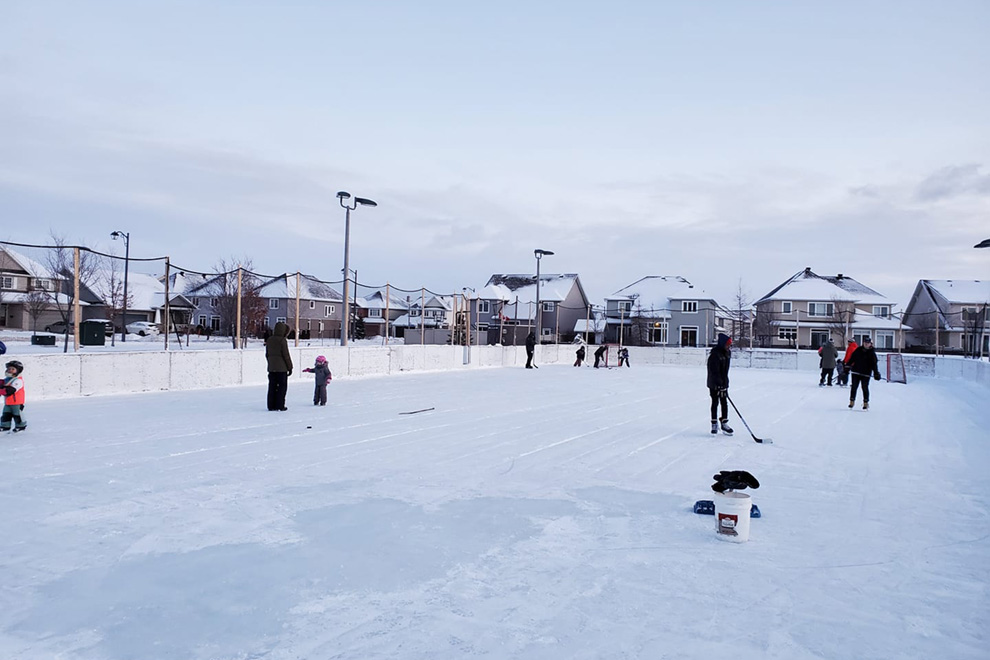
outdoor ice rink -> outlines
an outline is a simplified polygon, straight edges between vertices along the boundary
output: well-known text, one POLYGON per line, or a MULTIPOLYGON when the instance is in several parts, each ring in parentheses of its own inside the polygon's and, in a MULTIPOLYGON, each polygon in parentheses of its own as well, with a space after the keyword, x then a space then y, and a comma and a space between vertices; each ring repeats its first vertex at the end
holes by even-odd
POLYGON ((963 381, 914 379, 906 385, 873 382, 871 410, 847 409, 848 389, 817 387, 816 373, 733 369, 730 393, 756 434, 773 437, 774 445, 757 445, 730 411, 735 437, 710 436, 704 367, 635 367, 621 370, 546 366, 538 370, 494 369, 333 380, 328 407, 312 407, 309 374, 291 378, 287 413, 266 412, 264 387, 39 401, 27 403, 28 433, 0 435, 0 659, 153 660, 526 658, 532 660, 593 658, 984 659, 988 654, 990 606, 990 390, 963 381), (713 518, 692 513, 694 500, 711 498, 711 476, 721 469, 747 469, 763 483, 752 495, 762 511, 745 545, 716 539, 713 518))

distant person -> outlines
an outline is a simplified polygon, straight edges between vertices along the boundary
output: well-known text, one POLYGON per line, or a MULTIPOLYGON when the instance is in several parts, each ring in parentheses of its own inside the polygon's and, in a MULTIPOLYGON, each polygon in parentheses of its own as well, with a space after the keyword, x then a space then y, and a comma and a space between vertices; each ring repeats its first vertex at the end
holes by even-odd
POLYGON ((851 384, 849 408, 854 408, 858 386, 862 384, 863 398, 863 409, 867 410, 869 406, 870 395, 869 390, 869 384, 871 373, 875 380, 880 380, 877 356, 870 338, 863 338, 863 345, 857 348, 852 354, 847 366, 851 375, 851 384))
POLYGON ((826 377, 827 379, 827 386, 832 386, 833 374, 836 366, 837 350, 832 339, 830 337, 825 344, 818 350, 821 357, 820 363, 821 371, 819 386, 826 386, 826 377))
POLYGON ((620 367, 624 365, 628 368, 630 367, 629 360, 629 355, 627 347, 623 347, 618 350, 617 354, 618 358, 618 366, 620 367))
POLYGON ((332 376, 325 356, 319 355, 315 360, 314 368, 305 368, 303 372, 314 373, 315 377, 314 405, 325 406, 327 401, 327 386, 331 382, 332 376))
POLYGON ((848 384, 849 376, 849 364, 852 354, 859 347, 854 339, 850 339, 847 344, 846 350, 843 359, 842 358, 843 368, 842 373, 839 378, 839 386, 845 386, 848 384))
POLYGON ((527 362, 525 366, 527 368, 534 368, 533 361, 535 351, 536 339, 535 332, 531 331, 526 338, 525 344, 527 356, 527 362))
POLYGON ((599 368, 600 363, 604 358, 607 351, 607 345, 603 344, 595 351, 594 356, 595 357, 594 368, 599 368))
POLYGON ((14 422, 13 432, 17 433, 26 430, 26 421, 23 416, 23 410, 25 402, 25 396, 24 381, 22 375, 24 368, 20 361, 14 360, 5 364, 4 387, 5 402, 0 417, 0 431, 11 431, 11 423, 14 422))
POLYGON ((717 434, 720 426, 725 435, 733 435, 733 429, 728 426, 728 395, 729 379, 728 375, 731 361, 730 348, 732 342, 731 338, 722 332, 718 336, 717 344, 711 351, 707 360, 707 386, 710 392, 711 406, 711 434, 717 434), (721 416, 717 416, 719 407, 721 408, 721 416))
POLYGON ((288 377, 291 376, 293 366, 287 340, 289 332, 289 326, 283 322, 278 322, 275 327, 271 336, 265 340, 265 344, 269 384, 267 402, 269 411, 283 411, 287 410, 285 405, 288 377))
POLYGON ((580 367, 585 359, 586 355, 586 350, 583 344, 576 350, 576 360, 574 364, 575 367, 580 367))

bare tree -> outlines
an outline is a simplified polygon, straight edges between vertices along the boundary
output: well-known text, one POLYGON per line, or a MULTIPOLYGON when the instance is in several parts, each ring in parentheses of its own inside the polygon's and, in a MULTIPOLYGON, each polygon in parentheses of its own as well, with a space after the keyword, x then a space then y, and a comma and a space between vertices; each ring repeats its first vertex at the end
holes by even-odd
POLYGON ((39 319, 50 307, 50 298, 46 291, 39 289, 32 289, 26 295, 24 300, 25 310, 31 320, 32 330, 32 334, 37 334, 37 324, 39 319))
POLYGON ((264 320, 266 309, 258 291, 261 284, 261 279, 249 271, 253 266, 251 259, 246 258, 239 261, 235 259, 218 261, 214 268, 215 275, 205 290, 206 294, 217 300, 216 307, 220 321, 221 331, 229 335, 232 342, 236 344, 237 305, 238 297, 238 268, 241 269, 240 295, 241 299, 241 327, 242 339, 251 334, 258 336, 263 332, 264 320))
MULTIPOLYGON (((99 294, 103 299, 106 306, 108 320, 112 321, 111 326, 116 330, 117 326, 116 319, 122 316, 124 307, 133 309, 133 295, 128 291, 126 307, 124 303, 124 280, 119 259, 113 256, 105 257, 105 266, 96 284, 99 288, 99 294)), ((112 332, 111 337, 111 345, 115 345, 116 332, 112 332)))
POLYGON ((833 312, 826 323, 829 330, 829 335, 833 339, 837 337, 841 340, 848 338, 849 333, 847 332, 855 318, 856 309, 853 302, 840 299, 834 295, 831 300, 833 307, 833 312))
POLYGON ((77 275, 74 262, 74 248, 67 246, 65 238, 52 232, 51 238, 55 247, 49 248, 46 257, 46 265, 56 284, 51 291, 45 290, 48 299, 55 307, 65 325, 63 352, 67 352, 70 316, 75 305, 75 284, 78 275, 80 285, 91 280, 99 262, 92 253, 84 249, 80 249, 79 271, 77 275))
MULTIPOLYGON (((747 310, 750 304, 749 296, 743 287, 742 279, 740 278, 737 284, 737 289, 733 297, 733 308, 731 317, 732 327, 731 335, 735 346, 744 346, 749 335, 749 325, 747 315, 747 310)), ((748 344, 752 349, 752 340, 748 344)))

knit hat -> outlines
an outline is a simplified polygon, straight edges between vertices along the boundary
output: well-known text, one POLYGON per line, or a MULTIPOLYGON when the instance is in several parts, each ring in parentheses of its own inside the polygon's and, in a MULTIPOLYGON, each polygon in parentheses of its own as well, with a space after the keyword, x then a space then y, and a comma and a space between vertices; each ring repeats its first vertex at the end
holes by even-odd
POLYGON ((724 348, 731 345, 732 341, 731 337, 723 333, 719 333, 718 338, 717 344, 719 348, 724 348))
POLYGON ((323 364, 327 362, 327 361, 325 357, 326 356, 320 355, 316 357, 316 363, 319 364, 323 364))

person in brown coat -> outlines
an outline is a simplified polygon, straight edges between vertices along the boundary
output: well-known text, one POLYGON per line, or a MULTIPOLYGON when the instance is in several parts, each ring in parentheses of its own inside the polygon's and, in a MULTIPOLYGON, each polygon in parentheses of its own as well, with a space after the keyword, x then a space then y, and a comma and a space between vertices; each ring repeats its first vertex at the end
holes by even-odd
POLYGON ((289 326, 283 322, 278 322, 275 327, 272 336, 265 340, 266 355, 269 385, 267 397, 268 411, 283 411, 287 410, 285 405, 288 377, 291 376, 293 366, 287 340, 289 332, 289 326))

